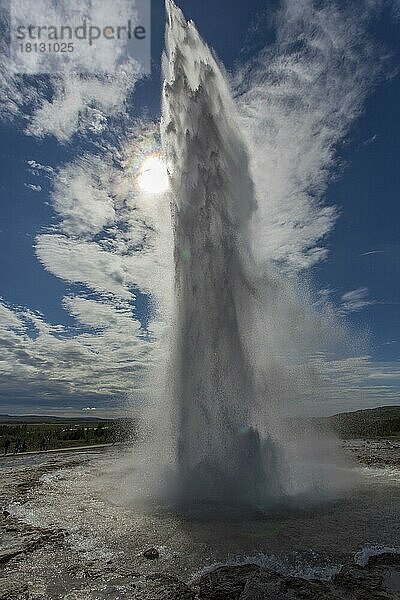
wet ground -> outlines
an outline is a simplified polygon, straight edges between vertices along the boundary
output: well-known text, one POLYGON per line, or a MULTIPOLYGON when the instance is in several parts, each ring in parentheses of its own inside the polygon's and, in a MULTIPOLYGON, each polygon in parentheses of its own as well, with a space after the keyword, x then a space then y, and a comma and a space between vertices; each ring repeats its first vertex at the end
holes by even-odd
POLYGON ((36 599, 128 598, 130 586, 135 578, 155 571, 174 574, 186 581, 218 564, 252 562, 284 572, 304 577, 325 579, 340 569, 340 565, 364 561, 368 555, 382 548, 395 548, 399 545, 400 471, 400 442, 382 441, 373 442, 357 441, 344 443, 346 450, 354 459, 353 474, 358 483, 346 498, 307 510, 261 515, 256 514, 202 517, 201 512, 181 515, 157 507, 141 510, 130 500, 125 484, 127 460, 121 460, 121 449, 107 448, 87 451, 2 458, 0 462, 0 504, 2 508, 0 552, 0 598, 27 597, 1 595, 14 586, 17 592, 36 599), (159 559, 147 560, 142 553, 149 548, 157 548, 159 559))

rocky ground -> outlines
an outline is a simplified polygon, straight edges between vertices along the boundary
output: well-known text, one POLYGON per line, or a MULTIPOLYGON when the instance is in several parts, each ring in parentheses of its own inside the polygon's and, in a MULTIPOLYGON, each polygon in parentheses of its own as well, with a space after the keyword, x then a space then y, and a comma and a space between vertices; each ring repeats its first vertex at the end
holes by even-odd
MULTIPOLYGON (((27 506, 44 479, 61 469, 72 468, 82 464, 82 456, 71 455, 67 458, 47 457, 34 469, 22 462, 11 466, 9 472, 3 470, 0 492, 0 504, 3 508, 0 514, 0 600, 93 600, 97 599, 168 600, 252 600, 341 599, 351 600, 384 599, 400 599, 400 555, 387 549, 371 555, 359 564, 345 564, 326 581, 289 575, 253 563, 211 567, 192 577, 168 573, 162 568, 158 548, 142 547, 140 559, 129 561, 107 556, 90 558, 82 551, 72 552, 69 537, 71 533, 58 525, 41 527, 19 518, 6 509, 12 504, 27 506)), ((347 449, 363 467, 400 466, 400 444, 396 442, 360 442, 346 442, 347 449)))
POLYGON ((306 598, 310 600, 347 600, 400 599, 400 555, 384 554, 371 558, 365 567, 355 565, 345 567, 328 582, 310 580, 282 575, 255 565, 228 566, 219 568, 203 576, 191 585, 186 585, 178 579, 159 574, 150 575, 143 581, 138 581, 132 597, 138 600, 248 600, 298 600, 306 598))
POLYGON ((380 467, 384 466, 389 467, 400 467, 400 440, 395 440, 385 439, 381 440, 351 440, 343 442, 345 449, 350 452, 359 464, 365 466, 369 466, 380 467))
MULTIPOLYGON (((380 599, 395 600, 400 598, 400 554, 387 553, 370 558, 366 566, 346 566, 329 581, 308 580, 301 578, 287 576, 252 564, 236 566, 219 567, 188 584, 174 576, 157 572, 144 576, 137 572, 128 572, 109 564, 95 567, 91 570, 79 575, 85 582, 78 588, 61 596, 66 600, 126 599, 137 600, 302 600, 306 598, 310 600, 367 600, 380 599)), ((54 597, 43 594, 31 593, 29 583, 16 578, 5 578, 0 580, 0 600, 46 599, 54 597)))

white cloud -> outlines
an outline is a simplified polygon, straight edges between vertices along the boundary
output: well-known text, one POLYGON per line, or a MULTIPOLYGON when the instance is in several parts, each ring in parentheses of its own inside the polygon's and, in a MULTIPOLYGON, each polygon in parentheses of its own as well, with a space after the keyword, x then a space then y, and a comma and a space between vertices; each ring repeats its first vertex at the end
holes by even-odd
MULTIPOLYGON (((154 128, 149 126, 144 143, 139 134, 118 148, 108 148, 98 155, 85 155, 54 173, 52 203, 59 220, 50 231, 37 236, 36 253, 43 266, 54 275, 69 283, 82 284, 96 295, 96 300, 84 294, 65 296, 63 306, 77 323, 73 328, 58 328, 50 325, 37 315, 25 313, 39 334, 34 340, 25 333, 13 342, 19 353, 17 361, 15 353, 9 353, 4 362, 4 373, 8 373, 8 379, 0 393, 6 393, 7 386, 19 386, 22 393, 37 397, 41 385, 52 403, 60 394, 65 398, 101 398, 135 392, 145 397, 150 366, 162 355, 161 344, 167 330, 166 315, 172 284, 172 232, 168 197, 139 193, 135 186, 133 161, 137 161, 141 144, 147 149, 153 142, 154 128), (153 319, 147 332, 143 331, 132 310, 136 288, 152 296, 153 319)), ((40 165, 32 160, 30 167, 40 173, 44 172, 40 165)), ((11 311, 6 319, 14 318, 11 311)), ((10 336, 9 327, 4 335, 10 336)))
POLYGON ((81 325, 87 325, 92 332, 68 330, 47 324, 40 315, 24 312, 21 319, 21 309, 11 309, 0 303, 0 346, 2 350, 0 364, 0 394, 3 398, 26 399, 44 403, 68 397, 80 402, 86 398, 122 396, 142 388, 151 360, 152 353, 156 351, 157 344, 144 335, 139 322, 135 320, 129 305, 104 300, 96 301, 78 297, 67 297, 63 303, 81 325), (36 329, 36 336, 28 335, 27 321, 36 329))
POLYGON ((24 183, 24 186, 31 190, 32 191, 36 192, 40 192, 42 191, 42 187, 39 185, 30 184, 24 183))
POLYGON ((0 327, 9 329, 14 330, 20 330, 24 329, 24 324, 17 312, 15 312, 8 308, 4 304, 0 303, 0 327))
POLYGON ((81 325, 86 325, 96 329, 109 329, 118 330, 122 333, 125 331, 134 330, 140 334, 140 323, 133 318, 132 309, 129 304, 120 303, 118 308, 113 304, 95 301, 81 297, 74 297, 66 297, 64 300, 64 305, 70 313, 78 320, 81 325))
POLYGON ((368 251, 361 254, 361 256, 366 256, 379 254, 383 254, 386 252, 382 250, 371 250, 373 251, 368 251))
POLYGON ((260 260, 273 259, 289 270, 299 270, 307 268, 324 259, 328 253, 323 241, 335 224, 338 214, 336 207, 324 205, 323 198, 330 180, 337 166, 336 147, 348 133, 351 126, 362 110, 365 99, 373 89, 383 65, 382 53, 370 40, 367 32, 368 18, 376 8, 375 3, 361 1, 355 4, 320 3, 319 8, 310 0, 285 0, 277 17, 276 41, 263 49, 256 59, 239 69, 234 80, 237 92, 237 102, 248 136, 258 196, 259 207, 254 217, 254 251, 260 260))
POLYGON ((150 124, 145 135, 134 132, 120 148, 111 147, 100 155, 86 155, 60 169, 55 176, 52 197, 53 206, 60 220, 50 233, 39 235, 36 242, 36 253, 44 267, 58 277, 72 283, 80 283, 99 293, 111 293, 120 298, 132 299, 134 287, 152 295, 158 305, 168 306, 172 283, 173 245, 169 200, 165 195, 153 196, 140 192, 135 186, 135 172, 131 162, 139 160, 141 144, 146 150, 156 143, 154 137, 157 129, 150 124))
MULTIPOLYGON (((78 411, 96 407, 104 411, 113 397, 136 396, 143 399, 148 393, 148 375, 156 364, 159 373, 165 327, 160 321, 150 327, 154 335, 145 335, 139 323, 134 317, 131 304, 123 300, 101 298, 95 300, 79 296, 64 297, 64 307, 76 320, 77 326, 70 329, 46 323, 40 315, 18 308, 11 309, 0 302, 0 394, 2 398, 13 398, 17 408, 19 402, 29 402, 30 406, 40 405, 42 412, 58 403, 60 410, 67 399, 78 411), (35 335, 27 334, 32 325, 36 331, 35 335)), ((337 412, 386 404, 399 404, 400 370, 398 362, 376 362, 368 355, 334 358, 321 351, 303 364, 295 361, 286 371, 289 380, 305 383, 296 389, 296 410, 310 414, 332 414, 337 412)), ((115 410, 115 402, 111 402, 109 410, 115 410)))
POLYGON ((54 174, 54 168, 48 165, 44 165, 32 159, 25 161, 28 165, 30 173, 36 176, 43 174, 49 178, 51 178, 54 174))
POLYGON ((43 99, 40 106, 32 116, 26 130, 30 134, 40 138, 50 134, 57 138, 61 142, 66 142, 77 132, 84 133, 88 131, 101 134, 107 124, 108 119, 126 111, 125 103, 134 86, 136 80, 141 77, 134 67, 122 69, 117 77, 104 80, 92 78, 85 79, 70 73, 56 86, 51 101, 43 99))
MULTIPOLYGON (((53 73, 54 58, 50 52, 31 52, 28 61, 38 73, 52 73, 47 80, 35 80, 35 76, 28 78, 18 73, 25 73, 22 63, 27 56, 18 54, 11 60, 7 51, 1 52, 0 73, 0 118, 7 119, 21 118, 27 133, 39 137, 52 135, 62 143, 68 142, 75 133, 102 133, 110 118, 127 114, 127 101, 137 81, 143 77, 141 65, 125 52, 126 40, 121 38, 110 43, 96 43, 91 47, 87 44, 79 44, 79 50, 65 55, 57 64, 57 72, 53 73)), ((21 0, 11 5, 16 14, 29 15, 31 23, 41 23, 45 14, 50 20, 49 9, 53 11, 51 22, 57 25, 75 22, 74 3, 63 3, 58 0, 52 3, 42 0, 31 2, 21 0)), ((134 23, 138 15, 132 0, 114 0, 106 3, 96 2, 90 3, 86 1, 80 3, 79 9, 87 13, 87 19, 94 22, 125 23, 128 15, 134 23)), ((2 19, 6 24, 10 16, 3 9, 2 19)), ((7 50, 3 40, 1 50, 7 50)))
POLYGON ((312 371, 321 382, 321 396, 315 399, 314 404, 310 403, 306 390, 304 394, 304 405, 308 411, 317 414, 331 414, 346 411, 369 408, 381 405, 398 405, 400 400, 400 368, 398 362, 377 362, 369 355, 354 356, 340 359, 333 359, 322 353, 310 360, 304 368, 312 371))
POLYGON ((111 195, 110 182, 113 175, 112 165, 98 157, 86 157, 69 164, 59 171, 54 181, 53 206, 62 219, 60 228, 65 234, 78 236, 98 233, 106 226, 114 223, 116 216, 113 199, 111 195))
POLYGON ((36 248, 37 255, 44 267, 58 277, 72 283, 81 283, 95 291, 102 293, 110 292, 121 298, 129 299, 133 296, 129 290, 129 279, 124 259, 118 255, 102 250, 100 246, 94 242, 80 242, 61 235, 46 235, 38 236, 36 248))
POLYGON ((393 15, 395 19, 400 19, 400 0, 393 0, 392 5, 393 15))
POLYGON ((341 300, 341 310, 345 313, 357 312, 368 306, 375 304, 375 302, 368 299, 369 291, 367 287, 361 287, 350 291, 342 295, 341 300))

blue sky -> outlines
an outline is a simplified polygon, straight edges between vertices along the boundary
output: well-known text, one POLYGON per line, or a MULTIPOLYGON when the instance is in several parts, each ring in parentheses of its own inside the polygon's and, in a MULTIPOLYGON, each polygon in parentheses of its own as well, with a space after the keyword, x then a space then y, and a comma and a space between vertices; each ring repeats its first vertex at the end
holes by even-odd
MULTIPOLYGON (((96 230, 97 224, 81 225, 88 215, 77 217, 70 205, 59 207, 64 193, 76 185, 80 195, 103 169, 91 163, 98 158, 113 169, 113 138, 120 136, 129 145, 138 133, 132 125, 160 118, 161 54, 163 45, 164 13, 162 3, 154 0, 152 23, 152 75, 148 79, 130 82, 133 93, 126 93, 127 105, 111 108, 101 94, 93 99, 82 126, 84 105, 78 109, 77 123, 66 132, 58 122, 50 123, 56 96, 38 93, 38 80, 30 83, 29 94, 36 94, 30 108, 24 107, 23 98, 28 91, 10 77, 4 85, 6 99, 15 101, 14 109, 3 108, 0 140, 2 212, 0 230, 0 293, 4 309, 0 354, 4 356, 4 369, 0 375, 0 413, 75 413, 96 408, 98 414, 113 414, 129 394, 140 402, 146 394, 143 371, 157 359, 157 340, 161 327, 151 298, 153 289, 143 273, 153 267, 149 257, 139 268, 139 274, 129 275, 127 263, 113 267, 99 261, 97 274, 77 274, 80 251, 85 258, 85 243, 97 261, 94 243, 106 249, 110 234, 118 245, 129 245, 123 230, 137 231, 121 206, 126 199, 125 180, 114 170, 112 185, 117 190, 103 198, 101 186, 94 188, 92 201, 120 216, 108 221, 107 212, 100 214, 104 227, 96 230), (99 118, 107 118, 107 128, 97 131, 89 120, 99 118), (73 371, 79 372, 86 364, 81 383, 69 380, 73 371), (99 383, 98 370, 108 371, 112 362, 117 367, 99 383), (109 289, 100 274, 105 270, 111 281, 109 289), (118 208, 109 208, 116 195, 120 201, 118 208), (81 182, 72 181, 82 166, 81 182), (49 112, 40 111, 50 99, 49 112), (79 347, 74 347, 75 336, 79 336, 79 347), (118 339, 127 352, 118 348, 118 339)), ((349 103, 350 118, 338 115, 338 129, 344 128, 336 141, 334 134, 322 149, 333 146, 337 153, 335 160, 322 163, 311 152, 308 164, 317 164, 318 173, 329 171, 328 183, 319 185, 319 175, 310 174, 312 193, 323 205, 336 207, 337 218, 327 217, 326 235, 319 231, 319 241, 299 241, 292 253, 307 253, 311 247, 323 248, 320 259, 307 263, 306 273, 341 320, 345 318, 356 339, 368 333, 367 340, 347 364, 348 353, 329 366, 329 373, 336 369, 348 393, 335 391, 320 411, 325 414, 383 404, 398 404, 400 385, 399 260, 400 124, 397 113, 400 100, 400 77, 397 73, 399 8, 397 2, 387 3, 384 11, 377 0, 374 12, 362 18, 372 56, 355 60, 353 68, 366 73, 361 83, 356 77, 354 100, 348 78, 341 84, 340 62, 333 56, 335 86, 332 96, 345 87, 343 104, 349 103), (368 60, 376 61, 377 68, 368 66, 368 60), (349 369, 353 369, 349 387, 349 369)), ((258 51, 277 41, 280 23, 273 8, 279 5, 261 0, 205 2, 183 0, 179 3, 187 18, 193 19, 203 37, 212 46, 237 86, 241 67, 256 60, 258 51)), ((281 22, 282 37, 296 33, 304 25, 289 0, 286 7, 295 21, 289 33, 281 22)), ((281 232, 277 232, 271 259, 284 254, 281 232)), ((355 20, 340 1, 333 19, 355 20)), ((311 210, 303 230, 311 232, 320 212, 311 210)), ((286 143, 303 145, 297 115, 292 116, 298 137, 286 143)), ((310 100, 310 109, 321 111, 324 101, 315 94, 310 100)), ((340 113, 341 97, 334 100, 328 118, 340 113)), ((65 102, 62 106, 67 123, 72 113, 65 102)), ((131 158, 132 151, 118 145, 119 152, 131 158)), ((162 242, 153 242, 158 252, 163 253, 162 242)), ((300 5, 310 11, 310 1, 302 0, 300 5)), ((277 120, 285 118, 275 111, 271 118, 277 120)), ((260 113, 268 109, 261 97, 260 113)), ((286 146, 276 151, 285 158, 286 146)), ((122 255, 135 258, 133 250, 122 255)), ((254 69, 262 70, 261 59, 254 69)))
POLYGON ((347 289, 367 287, 369 291, 368 299, 372 304, 350 316, 355 325, 371 329, 374 356, 380 360, 398 360, 400 348, 396 340, 399 326, 399 287, 400 267, 399 202, 400 176, 398 163, 400 132, 396 105, 400 95, 400 81, 397 77, 380 86, 367 102, 364 113, 352 131, 350 145, 341 153, 347 163, 345 170, 339 181, 332 185, 327 195, 328 201, 337 203, 341 209, 341 216, 329 239, 330 256, 315 272, 321 284, 344 293, 347 289))

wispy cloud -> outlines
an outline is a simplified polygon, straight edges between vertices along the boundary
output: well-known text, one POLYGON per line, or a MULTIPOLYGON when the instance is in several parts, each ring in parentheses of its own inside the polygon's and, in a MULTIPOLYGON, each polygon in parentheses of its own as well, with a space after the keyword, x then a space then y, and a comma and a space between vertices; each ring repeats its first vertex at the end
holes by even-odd
MULTIPOLYGON (((53 224, 38 236, 35 243, 36 254, 45 269, 68 284, 80 284, 85 291, 64 298, 63 307, 76 324, 71 327, 49 324, 42 315, 24 308, 0 305, 0 346, 2 357, 0 365, 0 397, 52 406, 67 399, 74 406, 87 407, 104 405, 105 399, 143 391, 150 366, 153 362, 166 327, 164 310, 168 303, 172 281, 172 248, 169 202, 164 198, 154 203, 134 188, 135 162, 140 159, 140 144, 155 144, 156 127, 150 122, 130 132, 127 118, 130 108, 128 101, 136 82, 142 75, 135 60, 92 52, 93 63, 90 76, 82 76, 78 69, 66 66, 59 76, 40 79, 21 77, 10 70, 6 59, 0 70, 2 80, 0 118, 16 120, 26 133, 40 138, 51 134, 62 144, 68 144, 75 134, 97 138, 93 153, 86 153, 57 169, 33 159, 27 161, 29 174, 50 182, 51 205, 54 210, 53 224), (151 296, 153 320, 145 331, 135 316, 134 305, 137 289, 151 296), (111 138, 117 139, 116 144, 108 144, 111 138)), ((110 21, 123 22, 134 6, 130 0, 118 0, 108 4, 110 21)), ((39 191, 41 182, 25 184, 31 191, 39 191)), ((38 0, 36 7, 38 16, 42 8, 42 1, 38 0)))
POLYGON ((378 136, 379 135, 375 134, 374 135, 367 139, 363 141, 363 146, 367 146, 373 143, 377 140, 378 136))
POLYGON ((285 0, 276 18, 276 40, 274 44, 267 44, 258 57, 239 69, 235 77, 238 104, 248 135, 257 190, 259 207, 254 219, 254 240, 255 254, 261 259, 272 259, 288 270, 303 270, 326 258, 327 250, 324 241, 338 219, 338 210, 333 206, 328 206, 322 202, 327 186, 337 167, 337 148, 362 110, 365 99, 373 89, 384 68, 384 53, 374 43, 368 33, 369 19, 375 15, 378 3, 366 1, 340 3, 322 2, 317 5, 310 0, 285 0))
POLYGON ((314 414, 331 414, 351 410, 370 408, 381 405, 398 405, 400 400, 400 366, 398 362, 376 362, 369 354, 338 359, 333 359, 322 353, 310 360, 304 368, 312 370, 321 381, 320 387, 321 393, 314 401, 314 405, 310 404, 306 392, 304 402, 308 411, 311 407, 314 414))
POLYGON ((127 66, 125 71, 123 67, 117 77, 103 79, 91 77, 86 79, 74 74, 66 73, 61 83, 54 86, 51 100, 41 99, 40 104, 29 120, 26 129, 27 133, 40 138, 50 135, 65 143, 76 133, 84 134, 89 132, 97 134, 103 132, 110 118, 126 114, 126 102, 134 87, 136 81, 141 77, 135 66, 127 66))
POLYGON ((40 192, 42 191, 42 187, 40 185, 36 185, 28 183, 24 183, 24 186, 31 190, 31 191, 36 192, 40 192))
POLYGON ((141 393, 147 371, 157 345, 155 339, 143 331, 139 322, 134 318, 131 305, 121 302, 117 305, 103 298, 96 301, 72 296, 64 299, 65 306, 76 318, 80 326, 74 329, 54 327, 46 323, 40 315, 0 304, 0 346, 2 350, 2 359, 0 363, 0 394, 3 399, 13 398, 17 406, 19 398, 30 399, 31 404, 39 403, 43 406, 60 399, 74 398, 76 406, 90 398, 97 398, 102 402, 113 397, 126 395, 136 390, 141 393))
POLYGON ((392 7, 393 15, 395 19, 400 19, 400 0, 393 0, 392 3, 392 7))
MULTIPOLYGON (((87 133, 100 134, 109 124, 111 118, 127 116, 127 99, 131 94, 137 81, 143 77, 140 64, 123 51, 122 44, 127 41, 114 39, 112 44, 103 44, 95 49, 83 47, 63 61, 58 61, 57 74, 44 78, 26 77, 20 74, 20 65, 10 60, 6 39, 1 41, 0 66, 0 118, 16 120, 24 126, 27 133, 40 138, 51 134, 60 142, 67 143, 75 133, 87 133)), ((63 23, 75 23, 74 12, 76 5, 63 3, 61 11, 58 1, 52 4, 53 15, 48 14, 50 3, 43 0, 38 0, 34 3, 21 0, 13 5, 13 9, 22 14, 29 14, 31 23, 42 23, 44 13, 52 23, 59 23, 62 14, 63 23)), ((124 23, 129 14, 134 21, 136 13, 134 1, 129 0, 116 0, 105 3, 85 3, 83 7, 89 20, 124 23)), ((32 52, 30 58, 41 73, 52 73, 52 54, 47 52, 32 52)), ((10 16, 3 6, 0 16, 6 27, 10 16)))
POLYGON ((43 175, 48 178, 52 179, 54 172, 54 168, 49 165, 44 165, 32 159, 26 161, 27 166, 28 164, 29 172, 33 175, 38 176, 43 175))
MULTIPOLYGON (((36 253, 44 268, 66 282, 83 285, 86 291, 63 298, 63 307, 74 318, 76 326, 61 332, 46 332, 43 319, 33 323, 34 315, 28 317, 41 335, 31 340, 24 331, 18 338, 18 344, 23 347, 24 357, 17 363, 25 375, 26 381, 13 370, 12 383, 35 398, 41 385, 47 389, 48 402, 53 404, 57 396, 81 398, 84 403, 91 397, 95 407, 106 397, 121 396, 132 393, 141 397, 145 396, 149 370, 158 358, 159 366, 162 361, 162 342, 168 329, 166 312, 171 295, 173 250, 169 203, 166 197, 150 198, 135 188, 133 159, 142 143, 141 134, 139 130, 117 147, 107 147, 100 155, 87 154, 53 172, 51 200, 57 220, 48 232, 40 234, 36 240, 36 253), (135 317, 133 308, 137 289, 152 297, 152 320, 145 332, 135 317), (42 366, 27 376, 26 364, 33 356, 40 356, 42 366)), ((152 143, 155 127, 149 123, 146 134, 147 146, 152 143)), ((9 370, 16 361, 11 353, 6 363, 9 370)), ((40 172, 38 164, 31 166, 40 172)))
MULTIPOLYGON (((168 304, 172 279, 172 255, 173 249, 171 219, 168 199, 163 195, 155 201, 150 201, 146 194, 138 191, 135 187, 132 157, 137 151, 134 134, 122 146, 113 148, 101 155, 86 155, 60 169, 55 176, 52 197, 52 203, 59 220, 49 233, 40 234, 36 241, 37 256, 45 268, 55 275, 69 282, 83 284, 93 291, 129 300, 134 298, 134 287, 152 295, 156 303, 168 304)), ((155 129, 150 123, 147 144, 155 129)))
POLYGON ((341 300, 341 310, 346 313, 356 312, 376 303, 368 298, 369 294, 369 289, 365 287, 361 287, 350 291, 342 295, 341 300))
POLYGON ((379 254, 383 254, 386 252, 383 250, 370 250, 372 251, 368 251, 361 254, 361 256, 367 256, 379 254))

